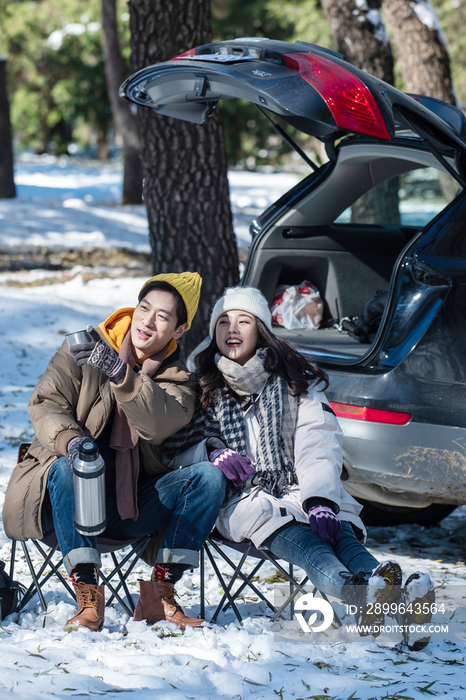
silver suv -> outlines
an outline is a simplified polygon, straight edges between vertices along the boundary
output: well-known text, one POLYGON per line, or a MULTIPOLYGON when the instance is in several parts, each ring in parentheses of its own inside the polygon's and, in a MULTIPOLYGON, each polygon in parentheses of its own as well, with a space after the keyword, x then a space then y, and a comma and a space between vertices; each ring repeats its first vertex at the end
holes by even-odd
POLYGON ((319 330, 275 330, 330 373, 330 385, 327 394, 344 430, 344 474, 346 490, 364 503, 367 522, 435 522, 466 500, 466 201, 463 190, 466 183, 465 119, 458 108, 428 97, 407 95, 347 63, 341 55, 304 42, 289 43, 252 38, 210 44, 193 49, 175 59, 143 69, 125 81, 119 94, 127 99, 166 115, 202 124, 222 99, 243 98, 257 105, 291 146, 295 145, 286 130, 287 124, 324 141, 329 161, 318 168, 301 152, 313 172, 251 223, 252 242, 241 284, 258 287, 272 303, 277 285, 295 285, 306 279, 318 287, 324 301, 324 320, 319 330))

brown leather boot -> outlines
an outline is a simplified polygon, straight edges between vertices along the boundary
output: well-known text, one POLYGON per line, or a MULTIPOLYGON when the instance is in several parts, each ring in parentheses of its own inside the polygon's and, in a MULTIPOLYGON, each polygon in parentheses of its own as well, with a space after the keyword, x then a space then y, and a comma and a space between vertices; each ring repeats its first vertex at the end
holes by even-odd
POLYGON ((187 617, 178 603, 175 599, 176 591, 173 584, 165 581, 147 581, 139 580, 140 590, 140 597, 134 612, 134 621, 146 620, 147 624, 154 624, 160 621, 166 621, 175 623, 183 630, 187 627, 199 627, 205 620, 187 617))
POLYGON ((93 631, 100 631, 103 625, 104 621, 105 598, 103 585, 87 584, 83 582, 79 582, 74 585, 77 600, 78 608, 76 615, 68 620, 64 627, 65 631, 77 630, 81 626, 87 627, 93 631))

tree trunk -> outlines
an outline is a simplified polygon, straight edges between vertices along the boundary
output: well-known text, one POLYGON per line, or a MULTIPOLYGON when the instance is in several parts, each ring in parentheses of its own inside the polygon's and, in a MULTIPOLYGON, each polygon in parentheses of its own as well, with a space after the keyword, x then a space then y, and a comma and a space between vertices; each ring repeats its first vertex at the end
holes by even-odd
MULTIPOLYGON (((339 52, 345 55, 348 61, 359 68, 390 84, 394 84, 394 62, 389 38, 379 11, 382 0, 368 0, 364 2, 353 0, 321 0, 323 8, 330 25, 339 52)), ((379 223, 383 221, 388 224, 400 224, 398 185, 398 178, 391 179, 366 193, 352 206, 351 221, 359 223, 379 223)))
POLYGON ((391 84, 394 82, 393 58, 389 38, 379 11, 382 0, 369 0, 361 2, 354 0, 321 0, 321 4, 331 28, 338 51, 344 55, 350 63, 391 84))
POLYGON ((382 182, 370 190, 353 204, 351 208, 351 223, 365 224, 382 223, 385 225, 400 225, 401 220, 399 209, 399 178, 396 176, 382 182))
POLYGON ((97 132, 97 156, 99 161, 107 161, 109 158, 109 151, 107 141, 107 135, 105 131, 98 129, 97 132))
MULTIPOLYGON (((207 333, 210 310, 214 302, 223 292, 225 286, 235 285, 238 280, 238 258, 230 207, 227 174, 227 161, 221 115, 218 109, 204 125, 198 125, 158 115, 146 108, 139 108, 140 127, 143 145, 143 164, 145 180, 144 197, 147 205, 154 272, 180 272, 187 270, 199 272, 203 280, 200 306, 192 328, 182 339, 182 350, 185 357, 207 333)), ((154 63, 170 59, 191 48, 211 41, 210 0, 200 0, 195 3, 184 0, 173 0, 169 3, 158 0, 130 0, 132 67, 135 71, 154 63)))
POLYGON ((9 106, 6 84, 6 60, 0 55, 0 198, 12 198, 16 196, 16 192, 14 180, 12 144, 12 138, 10 121, 9 106))
POLYGON ((449 57, 445 39, 436 15, 430 3, 423 0, 383 0, 382 9, 392 33, 392 41, 397 53, 406 92, 426 95, 454 104, 456 102, 453 90, 449 57))
POLYGON ((142 200, 142 187, 143 177, 139 131, 137 116, 131 112, 131 105, 118 96, 118 89, 127 76, 127 69, 120 50, 118 35, 116 8, 116 0, 101 0, 102 18, 102 45, 105 67, 107 87, 116 129, 122 139, 123 147, 124 178, 123 183, 122 204, 140 204, 142 200))

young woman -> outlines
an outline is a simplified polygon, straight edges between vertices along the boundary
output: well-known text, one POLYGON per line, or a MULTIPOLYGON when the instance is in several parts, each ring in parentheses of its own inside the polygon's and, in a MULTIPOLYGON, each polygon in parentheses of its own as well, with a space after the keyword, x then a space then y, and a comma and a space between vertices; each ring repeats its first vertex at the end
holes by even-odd
MULTIPOLYGON (((201 435, 195 431, 201 424, 205 440, 190 450, 190 457, 205 448, 209 458, 230 480, 229 494, 215 525, 224 537, 237 542, 250 538, 256 547, 266 548, 275 555, 304 569, 311 582, 321 590, 334 594, 337 589, 344 601, 357 605, 361 624, 378 626, 383 623, 383 614, 371 616, 369 602, 389 603, 399 596, 402 579, 401 569, 395 561, 378 562, 364 546, 365 528, 359 516, 361 506, 342 488, 342 433, 336 417, 323 392, 328 385, 327 375, 272 332, 271 316, 265 297, 255 288, 229 288, 214 307, 210 322, 211 343, 196 356, 197 373, 200 384, 202 413, 184 432, 192 441, 201 435), (224 443, 215 443, 215 437, 224 443)), ((186 446, 182 432, 173 436, 167 445, 172 451, 186 446)), ((420 574, 413 577, 408 586, 420 581, 420 574)))

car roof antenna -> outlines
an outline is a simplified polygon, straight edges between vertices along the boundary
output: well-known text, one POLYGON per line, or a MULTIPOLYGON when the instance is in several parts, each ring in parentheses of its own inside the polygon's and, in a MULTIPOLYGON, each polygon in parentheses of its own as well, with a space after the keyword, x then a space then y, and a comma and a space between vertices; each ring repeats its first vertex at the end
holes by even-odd
POLYGON ((306 154, 300 147, 285 131, 280 125, 273 121, 269 115, 258 105, 255 105, 258 109, 266 118, 272 125, 275 130, 288 144, 292 149, 296 151, 311 168, 313 171, 317 171, 319 168, 306 154))

